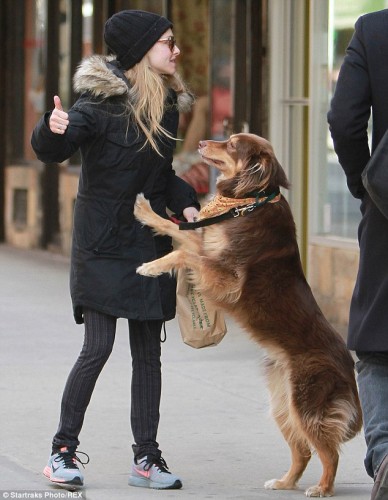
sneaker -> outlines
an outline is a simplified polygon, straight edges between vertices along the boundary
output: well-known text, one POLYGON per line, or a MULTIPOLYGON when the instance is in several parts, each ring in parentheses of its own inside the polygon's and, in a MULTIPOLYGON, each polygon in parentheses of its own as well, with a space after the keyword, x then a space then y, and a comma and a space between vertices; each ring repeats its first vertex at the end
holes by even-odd
POLYGON ((50 457, 47 466, 43 469, 43 474, 53 482, 56 483, 82 486, 84 481, 84 477, 78 467, 76 461, 80 462, 83 466, 90 462, 87 454, 82 452, 77 452, 84 455, 88 458, 86 462, 81 462, 75 452, 70 450, 66 447, 62 447, 57 453, 53 453, 50 457))
POLYGON ((179 489, 182 487, 182 483, 180 479, 168 471, 167 465, 163 458, 142 457, 144 458, 133 461, 132 470, 129 477, 128 484, 134 486, 157 489, 179 489))

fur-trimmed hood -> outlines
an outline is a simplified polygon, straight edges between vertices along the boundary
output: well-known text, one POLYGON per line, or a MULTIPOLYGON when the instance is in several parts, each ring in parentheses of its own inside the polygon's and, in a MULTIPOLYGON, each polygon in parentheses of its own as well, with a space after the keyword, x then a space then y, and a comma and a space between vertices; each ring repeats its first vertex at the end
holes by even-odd
MULTIPOLYGON (((76 71, 73 78, 73 85, 75 92, 81 94, 85 92, 91 93, 94 97, 105 99, 111 97, 128 95, 129 89, 129 83, 121 69, 119 69, 114 56, 108 56, 92 55, 81 62, 76 71)), ((182 112, 189 111, 194 101, 193 97, 189 92, 178 93, 178 110, 182 112)))

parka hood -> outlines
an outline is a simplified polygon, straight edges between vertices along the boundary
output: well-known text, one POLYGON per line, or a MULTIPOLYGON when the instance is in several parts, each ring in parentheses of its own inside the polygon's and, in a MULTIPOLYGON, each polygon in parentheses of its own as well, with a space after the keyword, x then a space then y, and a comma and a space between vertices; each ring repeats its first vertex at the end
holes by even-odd
POLYGON ((89 92, 95 97, 106 98, 128 94, 129 88, 124 76, 120 77, 110 64, 114 63, 116 58, 94 55, 83 60, 78 67, 73 78, 73 84, 75 92, 80 93, 89 92))
MULTIPOLYGON (((103 99, 118 96, 126 96, 129 92, 129 83, 114 56, 109 56, 93 55, 81 61, 73 77, 73 86, 75 92, 81 94, 85 92, 91 93, 94 97, 103 99)), ((189 111, 194 101, 193 95, 187 92, 178 94, 178 110, 182 112, 189 111)))

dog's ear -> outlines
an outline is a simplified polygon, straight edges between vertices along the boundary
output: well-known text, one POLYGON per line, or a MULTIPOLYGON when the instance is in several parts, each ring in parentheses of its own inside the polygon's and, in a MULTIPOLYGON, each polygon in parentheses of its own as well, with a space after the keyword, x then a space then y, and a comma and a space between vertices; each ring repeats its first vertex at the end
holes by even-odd
POLYGON ((267 155, 267 162, 270 163, 270 167, 268 169, 271 173, 269 180, 268 186, 273 187, 277 186, 282 187, 286 189, 290 189, 290 184, 286 174, 279 162, 274 154, 267 155))
POLYGON ((280 187, 289 188, 289 183, 286 174, 278 161, 272 151, 268 151, 263 149, 263 150, 253 152, 245 159, 236 179, 235 190, 235 197, 244 197, 246 193, 280 187))

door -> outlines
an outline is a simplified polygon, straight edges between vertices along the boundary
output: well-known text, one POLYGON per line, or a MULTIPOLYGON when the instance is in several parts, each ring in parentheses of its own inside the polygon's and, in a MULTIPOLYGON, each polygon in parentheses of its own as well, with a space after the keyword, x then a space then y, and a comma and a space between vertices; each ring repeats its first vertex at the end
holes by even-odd
MULTIPOLYGON (((210 5, 210 38, 211 42, 210 59, 210 134, 213 139, 221 140, 229 137, 232 133, 245 132, 250 132, 262 135, 265 128, 266 118, 266 110, 264 104, 263 76, 265 69, 265 60, 266 56, 264 38, 266 22, 266 2, 261 0, 234 0, 226 2, 222 0, 213 0, 210 5)), ((216 174, 212 172, 211 190, 214 191, 216 174)))

